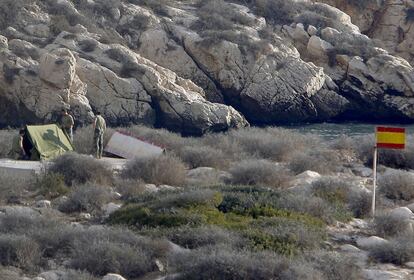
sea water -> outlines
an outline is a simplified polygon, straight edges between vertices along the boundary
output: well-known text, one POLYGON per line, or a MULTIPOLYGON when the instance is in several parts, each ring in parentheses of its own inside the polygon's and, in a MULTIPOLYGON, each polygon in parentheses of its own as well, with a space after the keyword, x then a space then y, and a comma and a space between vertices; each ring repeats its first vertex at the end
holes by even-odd
POLYGON ((406 128, 406 135, 414 134, 414 124, 379 124, 349 123, 319 123, 317 124, 312 124, 293 126, 287 126, 283 128, 285 128, 294 130, 301 133, 309 133, 318 135, 324 139, 331 140, 340 137, 341 135, 350 136, 362 136, 375 133, 375 126, 382 126, 401 127, 406 128))

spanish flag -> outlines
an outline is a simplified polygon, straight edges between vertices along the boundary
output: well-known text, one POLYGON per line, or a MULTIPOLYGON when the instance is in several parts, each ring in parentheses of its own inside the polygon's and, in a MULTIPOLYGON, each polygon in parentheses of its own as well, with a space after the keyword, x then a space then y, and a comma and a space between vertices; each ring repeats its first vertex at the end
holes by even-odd
POLYGON ((405 147, 405 128, 387 127, 376 127, 376 142, 377 148, 394 149, 404 149, 405 147))

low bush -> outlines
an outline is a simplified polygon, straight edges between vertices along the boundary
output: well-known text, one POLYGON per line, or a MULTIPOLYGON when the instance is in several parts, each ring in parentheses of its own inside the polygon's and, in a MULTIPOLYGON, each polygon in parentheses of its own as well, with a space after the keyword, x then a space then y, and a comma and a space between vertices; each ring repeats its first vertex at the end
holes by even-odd
POLYGON ((14 136, 18 135, 18 131, 17 130, 13 130, 9 129, 11 130, 0 130, 0 158, 5 158, 9 156, 9 153, 11 149, 14 136))
POLYGON ((385 263, 391 263, 399 265, 409 262, 414 260, 414 245, 412 236, 402 236, 392 239, 388 242, 370 248, 369 251, 371 257, 380 262, 385 263))
POLYGON ((377 235, 385 238, 390 237, 401 234, 407 231, 409 224, 409 220, 403 217, 394 214, 388 213, 381 213, 383 214, 376 215, 373 221, 373 227, 376 234, 377 235))
POLYGON ((372 195, 368 192, 361 190, 359 191, 354 191, 348 194, 348 209, 353 212, 354 217, 359 218, 364 218, 368 216, 371 212, 372 200, 372 195))
POLYGON ((122 179, 118 178, 115 182, 115 188, 122 196, 121 198, 124 200, 130 200, 139 196, 143 194, 146 190, 144 182, 143 182, 139 180, 126 179, 122 179))
POLYGON ((336 204, 332 204, 322 198, 307 194, 286 193, 279 198, 278 205, 280 208, 305 214, 315 217, 319 218, 328 223, 332 223, 336 221, 347 221, 351 219, 352 215, 346 208, 344 204, 340 203, 336 204))
POLYGON ((75 244, 72 253, 71 267, 77 269, 86 270, 98 276, 103 276, 109 273, 117 273, 129 278, 136 278, 154 270, 154 265, 145 251, 138 247, 134 247, 126 244, 119 244, 102 240, 103 241, 98 241, 79 244, 75 244))
POLYGON ((287 186, 287 184, 291 178, 289 171, 283 168, 278 166, 271 162, 266 160, 255 160, 246 160, 236 164, 228 170, 232 176, 231 182, 234 184, 247 185, 258 185, 271 187, 278 188, 282 188, 287 186))
MULTIPOLYGON (((176 279, 264 279, 296 279, 293 275, 303 275, 303 272, 304 266, 298 267, 294 266, 286 259, 274 253, 268 252, 262 252, 254 253, 247 251, 242 251, 229 248, 224 246, 209 248, 204 248, 183 253, 171 255, 170 261, 178 274, 176 279)), ((318 279, 319 274, 315 273, 307 275, 306 279, 314 280, 318 279)), ((313 271, 311 268, 308 272, 313 271)))
POLYGON ((275 160, 276 161, 288 161, 294 152, 305 150, 313 146, 319 140, 314 137, 309 137, 286 129, 274 128, 258 129, 260 128, 246 128, 240 130, 232 131, 226 134, 226 137, 239 144, 245 153, 253 157, 275 160))
POLYGON ((25 236, 21 235, 8 235, 2 234, 0 237, 0 264, 6 266, 15 266, 27 270, 36 270, 39 263, 41 252, 40 252, 38 244, 29 238, 25 236))
POLYGON ((158 157, 144 158, 137 158, 129 162, 124 170, 122 174, 124 178, 131 179, 138 179, 142 180, 147 183, 152 183, 158 185, 166 184, 167 185, 179 186, 184 184, 186 172, 186 168, 182 161, 174 156, 170 155, 162 155, 158 157))
POLYGON ((45 174, 37 179, 36 184, 36 189, 39 190, 39 193, 49 199, 59 197, 59 196, 67 194, 69 192, 69 188, 66 185, 64 180, 64 176, 60 174, 56 174, 52 172, 45 174))
POLYGON ((338 155, 335 151, 322 149, 320 150, 310 150, 307 152, 302 153, 298 153, 293 156, 289 164, 289 168, 296 174, 299 174, 305 171, 309 170, 317 172, 323 174, 328 174, 333 172, 337 170, 341 163, 338 155))
POLYGON ((316 181, 312 185, 312 191, 315 197, 319 197, 325 200, 331 204, 338 208, 346 207, 348 211, 351 211, 356 218, 364 217, 370 213, 371 207, 371 198, 370 194, 356 186, 354 186, 347 182, 343 180, 335 178, 331 178, 327 177, 316 181))
POLYGON ((400 199, 409 201, 414 198, 414 175, 409 172, 404 171, 396 170, 379 178, 378 183, 379 187, 379 191, 387 197, 391 199, 400 199))
POLYGON ((26 196, 27 191, 33 188, 35 181, 29 176, 22 176, 18 177, 14 175, 10 175, 6 170, 0 170, 0 202, 8 202, 19 201, 26 196))
POLYGON ((323 276, 323 279, 330 280, 358 280, 362 278, 361 269, 357 266, 352 258, 348 256, 344 256, 335 252, 318 251, 314 251, 304 257, 312 264, 314 268, 321 272, 323 276))
POLYGON ((111 199, 111 194, 108 188, 91 184, 86 184, 75 188, 70 194, 67 200, 59 205, 59 210, 65 213, 80 212, 84 211, 94 213, 99 212, 104 204, 109 202, 111 199))
POLYGON ((303 217, 298 220, 292 219, 289 217, 279 217, 275 217, 258 219, 253 222, 250 229, 245 234, 250 241, 253 248, 261 250, 270 250, 286 256, 293 256, 300 252, 307 250, 318 248, 326 238, 325 230, 320 226, 314 224, 312 219, 307 219, 303 217))
POLYGON ((84 184, 87 182, 93 182, 99 184, 111 184, 113 179, 112 170, 104 163, 91 157, 77 154, 73 153, 68 153, 61 156, 54 160, 52 165, 48 168, 48 172, 62 175, 67 186, 71 186, 75 183, 80 184, 84 184))
POLYGON ((181 151, 179 155, 183 162, 187 164, 190 168, 205 167, 211 167, 219 169, 226 169, 228 166, 230 161, 222 151, 212 147, 204 146, 199 147, 197 146, 187 146, 189 147, 184 147, 181 151))
POLYGON ((239 233, 231 231, 215 226, 204 226, 196 228, 193 228, 185 226, 167 232, 167 238, 173 242, 185 248, 192 249, 209 246, 219 246, 220 244, 237 248, 245 247, 245 242, 239 233))

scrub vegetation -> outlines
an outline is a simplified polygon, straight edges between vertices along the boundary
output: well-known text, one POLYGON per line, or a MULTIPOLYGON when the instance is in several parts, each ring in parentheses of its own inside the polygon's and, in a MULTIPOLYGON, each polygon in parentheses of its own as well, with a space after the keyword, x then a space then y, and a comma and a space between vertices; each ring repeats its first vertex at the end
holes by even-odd
MULTIPOLYGON (((176 279, 340 279, 361 279, 360 269, 351 258, 330 248, 331 229, 354 218, 366 218, 369 214, 371 197, 368 191, 352 180, 353 164, 370 165, 367 147, 372 139, 347 138, 331 141, 281 128, 248 128, 217 134, 209 134, 198 138, 186 137, 161 129, 154 129, 142 126, 131 126, 117 129, 161 146, 167 151, 161 157, 130 160, 122 171, 113 172, 108 166, 88 155, 88 129, 78 129, 75 135, 76 146, 82 148, 51 161, 48 168, 30 180, 16 180, 5 174, 0 175, 0 225, 0 274, 5 275, 37 275, 50 269, 51 260, 68 279, 100 279, 108 273, 117 273, 128 279, 138 279, 148 274, 175 275, 176 279), (37 208, 37 200, 51 200, 50 208, 37 208), (322 174, 310 181, 304 180, 311 170, 322 174), (211 183, 203 172, 220 172, 211 183), (199 180, 188 180, 189 174, 201 173, 199 180)), ((407 229, 407 222, 385 213, 376 216, 370 230, 378 236, 390 238, 390 243, 370 248, 369 253, 375 261, 399 263, 412 260, 412 249, 407 242, 413 238, 399 235, 407 229)), ((386 172, 379 180, 380 204, 383 199, 397 203, 410 200, 411 174, 407 171, 386 172)), ((0 135, 5 135, 11 131, 3 131, 0 135)))

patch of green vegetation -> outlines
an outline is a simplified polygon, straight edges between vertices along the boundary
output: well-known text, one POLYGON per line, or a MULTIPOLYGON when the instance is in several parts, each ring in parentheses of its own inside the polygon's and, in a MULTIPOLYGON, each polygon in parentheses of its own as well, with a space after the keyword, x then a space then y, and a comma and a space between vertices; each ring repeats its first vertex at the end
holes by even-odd
POLYGON ((108 222, 112 224, 122 224, 139 228, 152 227, 176 227, 184 225, 198 225, 202 223, 201 217, 194 215, 188 215, 184 212, 180 211, 175 212, 158 212, 150 210, 150 209, 135 205, 130 205, 126 207, 117 211, 110 216, 108 222))
POLYGON ((292 256, 298 253, 299 249, 294 239, 280 237, 278 236, 274 236, 270 234, 264 233, 260 230, 247 231, 246 236, 251 243, 250 246, 257 250, 269 250, 274 251, 280 254, 288 256, 292 256))

